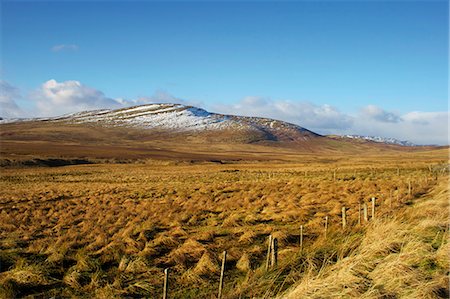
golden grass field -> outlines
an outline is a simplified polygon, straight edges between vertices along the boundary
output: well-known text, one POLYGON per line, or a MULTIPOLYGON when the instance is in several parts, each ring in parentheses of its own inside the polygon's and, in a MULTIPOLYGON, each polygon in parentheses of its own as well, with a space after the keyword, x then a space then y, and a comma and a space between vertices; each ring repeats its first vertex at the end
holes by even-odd
POLYGON ((169 298, 217 298, 221 251, 228 251, 225 277, 224 298, 331 298, 336 297, 371 298, 445 298, 449 296, 448 281, 448 149, 407 152, 368 152, 364 155, 341 154, 301 155, 269 160, 252 159, 225 163, 197 162, 166 160, 140 160, 126 164, 95 164, 58 167, 7 167, 0 170, 0 298, 115 298, 162 298, 163 269, 170 268, 169 298), (269 271, 265 270, 267 238, 271 234, 279 240, 279 266, 269 271), (359 203, 368 202, 371 197, 376 197, 376 218, 358 225, 359 203), (341 209, 344 205, 347 209, 348 225, 344 230, 341 226, 341 209), (299 249, 299 226, 304 225, 304 250, 299 249), (324 236, 324 216, 329 216, 328 234, 324 236))

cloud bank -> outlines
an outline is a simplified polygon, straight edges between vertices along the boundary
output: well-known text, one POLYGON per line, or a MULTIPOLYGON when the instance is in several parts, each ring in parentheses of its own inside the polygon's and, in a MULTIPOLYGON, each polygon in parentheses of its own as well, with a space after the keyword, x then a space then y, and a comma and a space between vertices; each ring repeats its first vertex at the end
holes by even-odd
MULTIPOLYGON (((341 111, 336 107, 325 104, 320 104, 287 100, 276 100, 265 97, 249 96, 234 104, 222 104, 204 105, 200 102, 187 100, 176 97, 164 91, 156 91, 152 96, 143 96, 135 99, 109 98, 101 91, 85 85, 78 81, 70 81, 58 82, 52 79, 44 83, 36 90, 30 93, 26 100, 35 108, 27 114, 34 116, 54 116, 88 110, 111 108, 111 109, 151 103, 177 103, 202 107, 212 112, 248 116, 267 117, 294 123, 321 134, 352 134, 387 137, 410 141, 417 144, 434 144, 445 145, 449 144, 448 136, 449 128, 449 111, 427 112, 413 111, 402 114, 394 111, 388 111, 376 105, 371 104, 361 108, 354 116, 341 111)), ((5 81, 0 81, 0 117, 12 118, 28 116, 16 103, 22 97, 19 90, 5 81)))
POLYGON ((42 84, 40 88, 32 93, 30 97, 32 100, 36 102, 37 112, 40 116, 54 116, 63 114, 88 110, 111 108, 118 108, 122 106, 118 101, 107 97, 100 91, 82 84, 78 81, 72 81, 58 82, 52 79, 42 84))
POLYGON ((308 102, 297 102, 285 100, 274 101, 268 98, 250 96, 252 97, 246 97, 236 104, 226 105, 216 105, 211 108, 214 110, 223 113, 240 115, 265 117, 283 120, 300 125, 312 130, 321 130, 323 133, 329 130, 344 129, 352 127, 353 123, 353 119, 347 115, 341 112, 335 107, 328 105, 318 105, 308 102))
POLYGON ((156 91, 153 95, 140 97, 136 99, 110 98, 100 91, 96 89, 85 85, 78 81, 67 81, 61 82, 51 79, 44 83, 36 90, 31 93, 29 98, 35 103, 37 109, 33 113, 38 116, 56 116, 64 114, 89 110, 104 109, 115 109, 119 108, 152 103, 176 103, 188 105, 194 105, 195 103, 174 96, 164 91, 160 90, 156 91))
POLYGON ((4 80, 0 80, 0 117, 11 118, 15 118, 19 117, 24 116, 25 113, 19 107, 15 101, 21 98, 19 89, 11 85, 4 80))
POLYGON ((368 105, 362 108, 357 115, 351 115, 341 112, 335 107, 328 105, 319 105, 308 102, 297 102, 285 100, 273 100, 261 97, 246 97, 236 104, 226 105, 216 105, 212 107, 217 111, 223 113, 238 114, 246 116, 258 116, 278 119, 294 123, 321 134, 337 134, 342 135, 351 134, 388 137, 410 141, 417 144, 434 144, 445 145, 449 144, 449 111, 433 112, 422 112, 418 111, 410 112, 401 115, 392 111, 387 111, 375 105, 368 105))
POLYGON ((368 105, 361 110, 363 115, 369 118, 370 119, 381 122, 392 123, 398 123, 403 120, 400 116, 395 113, 386 111, 381 108, 374 105, 368 105))

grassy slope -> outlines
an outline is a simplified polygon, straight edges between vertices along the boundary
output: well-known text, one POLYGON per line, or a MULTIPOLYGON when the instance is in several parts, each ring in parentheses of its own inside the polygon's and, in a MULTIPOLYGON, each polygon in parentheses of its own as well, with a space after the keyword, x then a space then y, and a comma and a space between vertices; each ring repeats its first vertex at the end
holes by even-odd
POLYGON ((432 192, 421 198, 413 205, 406 208, 393 216, 373 221, 368 228, 359 246, 351 250, 351 253, 331 265, 319 270, 318 269, 307 272, 296 285, 281 296, 283 298, 321 298, 342 297, 365 298, 449 298, 449 256, 450 248, 448 240, 449 208, 448 179, 444 179, 432 192))
POLYGON ((53 123, 39 122, 24 122, 24 123, 0 125, 0 153, 3 160, 24 161, 36 158, 56 158, 71 159, 76 158, 89 159, 138 160, 152 159, 205 161, 210 160, 226 160, 303 161, 305 155, 311 156, 319 154, 336 155, 352 155, 359 154, 370 155, 389 154, 394 155, 420 152, 431 148, 410 148, 366 142, 338 140, 324 137, 311 138, 306 141, 276 142, 265 140, 263 136, 257 136, 245 131, 197 132, 174 134, 152 130, 143 130, 127 128, 107 128, 90 125, 77 125, 59 124, 55 127, 53 123))

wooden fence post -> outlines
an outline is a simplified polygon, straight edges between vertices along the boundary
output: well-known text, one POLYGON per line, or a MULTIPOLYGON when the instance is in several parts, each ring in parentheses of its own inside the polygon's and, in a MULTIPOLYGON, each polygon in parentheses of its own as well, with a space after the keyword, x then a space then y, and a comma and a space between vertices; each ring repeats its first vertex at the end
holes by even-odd
POLYGON ((325 238, 327 238, 327 234, 328 224, 328 216, 325 216, 325 238))
POLYGON ((346 208, 344 207, 342 207, 342 226, 344 230, 345 228, 347 223, 346 216, 346 208))
POLYGON ((375 197, 373 197, 371 198, 372 206, 372 219, 376 218, 375 217, 375 197))
POLYGON ((268 242, 267 256, 266 263, 266 271, 268 271, 269 270, 271 254, 272 244, 272 237, 273 239, 272 235, 269 235, 268 242))
POLYGON ((168 298, 169 286, 168 282, 169 276, 169 268, 166 268, 164 271, 164 277, 163 294, 163 299, 167 299, 168 298))
POLYGON ((223 255, 222 262, 220 278, 219 287, 218 295, 218 299, 220 299, 222 298, 224 282, 224 275, 226 260, 227 252, 225 251, 223 251, 223 255))
POLYGON ((271 268, 273 268, 277 267, 278 261, 278 242, 277 238, 272 238, 272 253, 271 264, 271 268))
POLYGON ((367 203, 364 202, 363 206, 364 220, 366 223, 368 220, 368 210, 367 203))

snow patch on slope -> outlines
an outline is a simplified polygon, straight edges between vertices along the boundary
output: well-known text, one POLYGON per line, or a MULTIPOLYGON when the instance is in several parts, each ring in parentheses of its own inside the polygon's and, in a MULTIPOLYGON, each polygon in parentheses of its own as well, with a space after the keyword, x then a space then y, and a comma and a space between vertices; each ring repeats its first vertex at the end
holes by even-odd
POLYGON ((103 110, 88 112, 84 112, 63 116, 57 120, 78 124, 85 123, 100 123, 109 126, 129 126, 143 128, 155 128, 175 130, 179 131, 190 130, 213 129, 221 129, 227 127, 229 120, 227 116, 210 113, 202 109, 182 105, 172 104, 151 104, 140 106, 115 110, 103 110))

